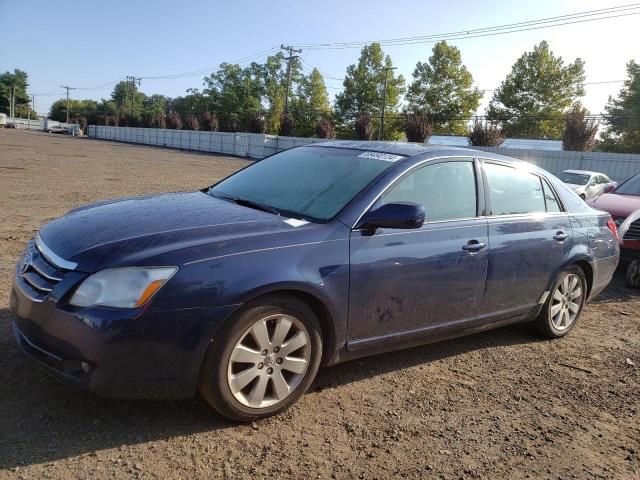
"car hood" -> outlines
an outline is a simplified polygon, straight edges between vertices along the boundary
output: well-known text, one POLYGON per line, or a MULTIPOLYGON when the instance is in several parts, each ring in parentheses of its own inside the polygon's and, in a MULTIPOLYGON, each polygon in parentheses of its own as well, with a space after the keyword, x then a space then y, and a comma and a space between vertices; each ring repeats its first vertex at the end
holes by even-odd
POLYGON ((621 195, 613 193, 609 193, 600 196, 590 203, 592 207, 608 212, 613 216, 620 216, 625 217, 629 215, 634 211, 640 209, 640 196, 626 195, 621 195))
POLYGON ((282 217, 215 198, 200 191, 184 193, 175 193, 122 199, 95 204, 73 210, 45 225, 39 232, 42 242, 59 257, 78 264, 77 270, 90 272, 102 268, 139 263, 144 260, 164 253, 184 248, 243 237, 267 234, 290 230, 291 226, 284 222, 282 217))

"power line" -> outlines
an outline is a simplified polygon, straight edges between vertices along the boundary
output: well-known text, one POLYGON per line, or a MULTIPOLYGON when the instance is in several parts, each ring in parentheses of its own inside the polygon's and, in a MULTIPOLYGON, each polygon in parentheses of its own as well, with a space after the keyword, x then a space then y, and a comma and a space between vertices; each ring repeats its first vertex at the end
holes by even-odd
POLYGON ((453 40, 491 36, 574 24, 640 14, 640 3, 625 5, 564 15, 495 26, 437 34, 378 40, 298 44, 293 46, 306 49, 334 49, 357 48, 376 42, 384 46, 420 44, 421 43, 433 43, 440 40, 453 40))
MULTIPOLYGON (((219 64, 214 67, 207 67, 203 69, 173 74, 158 75, 152 76, 142 76, 139 78, 146 80, 166 80, 184 78, 199 76, 215 71, 219 69, 219 64)), ((229 62, 227 63, 238 64, 245 63, 249 61, 255 60, 275 51, 279 48, 277 47, 271 47, 271 48, 264 50, 242 58, 233 62, 229 62)))

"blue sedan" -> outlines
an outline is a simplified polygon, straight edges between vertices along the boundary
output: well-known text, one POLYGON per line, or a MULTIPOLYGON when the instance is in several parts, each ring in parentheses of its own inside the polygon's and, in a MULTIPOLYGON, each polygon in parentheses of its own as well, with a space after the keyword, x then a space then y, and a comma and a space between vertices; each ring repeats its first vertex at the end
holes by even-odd
POLYGON ((586 301, 601 292, 611 279, 620 258, 616 227, 608 213, 592 209, 553 175, 527 163, 482 151, 395 143, 335 141, 291 149, 262 160, 201 191, 128 198, 81 207, 45 225, 30 243, 16 267, 11 297, 14 336, 26 355, 55 377, 101 395, 124 398, 189 398, 199 392, 221 414, 239 421, 249 421, 282 412, 310 387, 320 366, 468 334, 516 322, 533 322, 544 337, 559 338, 575 328, 586 301))

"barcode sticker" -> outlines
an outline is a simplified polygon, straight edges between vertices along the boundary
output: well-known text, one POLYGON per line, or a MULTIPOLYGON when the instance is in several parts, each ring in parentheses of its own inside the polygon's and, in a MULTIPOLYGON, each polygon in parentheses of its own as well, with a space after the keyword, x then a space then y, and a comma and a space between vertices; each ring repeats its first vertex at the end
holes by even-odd
POLYGON ((378 152, 364 152, 357 156, 363 158, 368 158, 386 161, 394 162, 403 158, 403 156, 386 153, 378 152))

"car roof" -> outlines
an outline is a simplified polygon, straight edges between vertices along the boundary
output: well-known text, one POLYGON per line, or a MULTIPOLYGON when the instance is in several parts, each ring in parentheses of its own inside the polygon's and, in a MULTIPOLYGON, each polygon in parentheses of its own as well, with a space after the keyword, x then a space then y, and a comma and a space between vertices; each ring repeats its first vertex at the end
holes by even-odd
POLYGON ((582 170, 565 170, 561 173, 572 173, 588 175, 601 175, 605 176, 607 175, 599 172, 582 170))
POLYGON ((479 156, 519 163, 528 163, 514 158, 480 150, 469 148, 426 144, 403 142, 375 141, 337 140, 333 141, 315 143, 310 145, 317 147, 323 147, 351 149, 384 153, 388 153, 412 157, 418 155, 428 157, 432 156, 437 157, 450 155, 455 156, 465 155, 474 156, 479 156))

